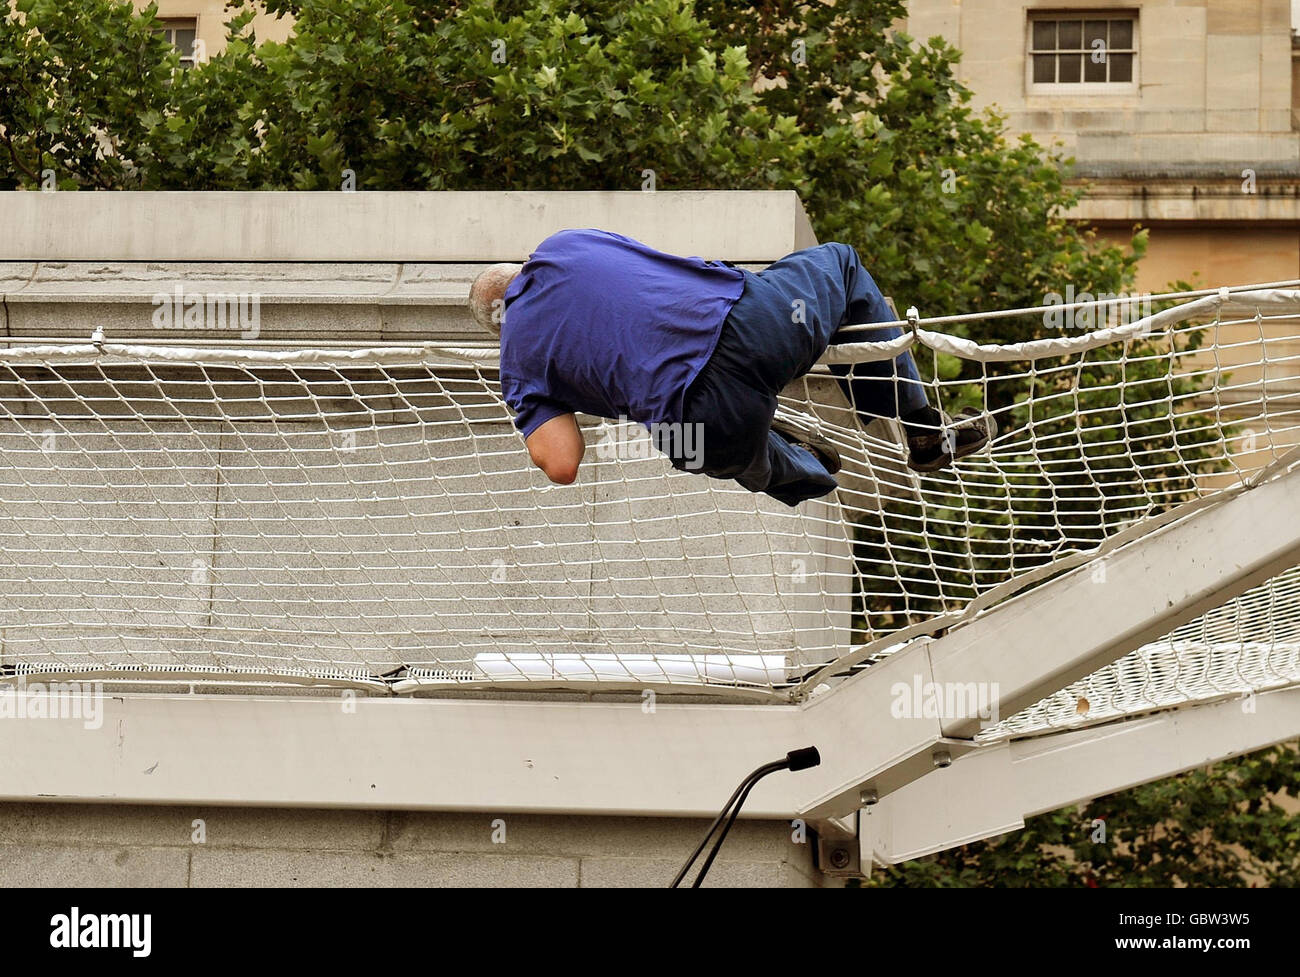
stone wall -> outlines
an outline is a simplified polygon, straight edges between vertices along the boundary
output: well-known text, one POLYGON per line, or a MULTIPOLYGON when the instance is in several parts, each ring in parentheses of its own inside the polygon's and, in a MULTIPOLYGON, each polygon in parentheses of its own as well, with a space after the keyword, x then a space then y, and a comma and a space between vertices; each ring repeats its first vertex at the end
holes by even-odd
MULTIPOLYGON (((663 887, 669 883, 707 828, 707 822, 677 819, 467 815, 412 812, 0 803, 0 887, 69 886, 128 887, 370 887, 663 887)), ((791 842, 792 828, 787 822, 740 821, 732 830, 705 883, 708 887, 812 887, 830 884, 812 866, 811 845, 791 842)))

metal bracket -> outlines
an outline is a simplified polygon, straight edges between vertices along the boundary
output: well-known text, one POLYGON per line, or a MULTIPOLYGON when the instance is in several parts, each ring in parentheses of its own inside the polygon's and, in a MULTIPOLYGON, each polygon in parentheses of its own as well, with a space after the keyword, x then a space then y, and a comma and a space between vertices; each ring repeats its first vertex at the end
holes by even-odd
POLYGON ((863 867, 859 835, 860 813, 856 812, 846 817, 815 819, 808 823, 816 834, 816 845, 814 851, 814 867, 828 877, 865 879, 869 877, 870 861, 863 867))

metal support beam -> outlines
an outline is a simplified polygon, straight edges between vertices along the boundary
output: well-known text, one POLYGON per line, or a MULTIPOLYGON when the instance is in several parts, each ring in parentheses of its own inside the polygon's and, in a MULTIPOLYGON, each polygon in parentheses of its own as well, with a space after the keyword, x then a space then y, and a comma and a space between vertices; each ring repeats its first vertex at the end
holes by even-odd
MULTIPOLYGON (((1299 467, 1134 542, 1103 559, 1104 573, 1097 573, 1094 561, 1000 606, 965 627, 955 629, 931 647, 934 680, 942 686, 949 683, 998 684, 1000 713, 1009 716, 1270 578, 1300 563, 1300 471, 1299 467)), ((969 713, 945 718, 943 729, 946 736, 964 738, 976 735, 984 725, 981 716, 969 713)))
POLYGON ((980 712, 980 705, 995 703, 1001 716, 1015 713, 1300 561, 1300 469, 1294 469, 1223 502, 1198 511, 1105 557, 1104 575, 1088 563, 995 608, 938 639, 916 642, 807 705, 811 729, 836 729, 852 760, 837 769, 850 775, 813 799, 804 812, 813 818, 842 814, 866 792, 881 798, 935 768, 935 756, 946 749, 953 760, 973 749, 973 737, 996 718, 980 712), (908 690, 927 687, 961 693, 948 697, 933 736, 923 743, 910 737, 926 725, 896 715, 921 708, 908 690))
POLYGON ((893 864, 1022 828, 1025 818, 1260 749, 1300 736, 1300 686, 1251 696, 1196 705, 1102 725, 1001 743, 978 751, 904 787, 862 812, 862 859, 893 864))
MULTIPOLYGON (((0 720, 0 800, 34 799, 159 804, 180 803, 513 812, 713 817, 745 773, 805 743, 798 707, 659 705, 649 713, 638 703, 553 702, 363 698, 346 693, 329 697, 131 694, 104 696, 102 727, 90 730, 79 720, 0 720)), ((746 814, 779 818, 798 809, 799 773, 767 777, 754 791, 746 814)))

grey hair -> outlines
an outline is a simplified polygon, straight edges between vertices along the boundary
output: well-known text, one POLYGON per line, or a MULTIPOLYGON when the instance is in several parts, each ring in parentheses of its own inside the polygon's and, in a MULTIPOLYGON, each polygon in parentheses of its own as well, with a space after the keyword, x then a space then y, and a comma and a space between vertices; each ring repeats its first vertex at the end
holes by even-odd
POLYGON ((471 286, 469 296, 469 308, 474 321, 481 327, 499 336, 503 311, 504 295, 509 285, 520 272, 523 265, 512 263, 498 263, 490 266, 476 277, 471 286))

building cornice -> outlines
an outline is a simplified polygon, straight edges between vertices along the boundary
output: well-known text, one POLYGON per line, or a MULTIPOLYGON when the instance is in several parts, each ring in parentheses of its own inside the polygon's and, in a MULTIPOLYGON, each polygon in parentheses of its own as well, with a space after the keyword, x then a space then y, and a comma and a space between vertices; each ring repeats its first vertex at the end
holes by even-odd
POLYGON ((1235 176, 1230 178, 1177 178, 1167 174, 1157 178, 1086 180, 1086 196, 1066 214, 1069 219, 1097 223, 1203 222, 1300 225, 1300 177, 1235 176))

